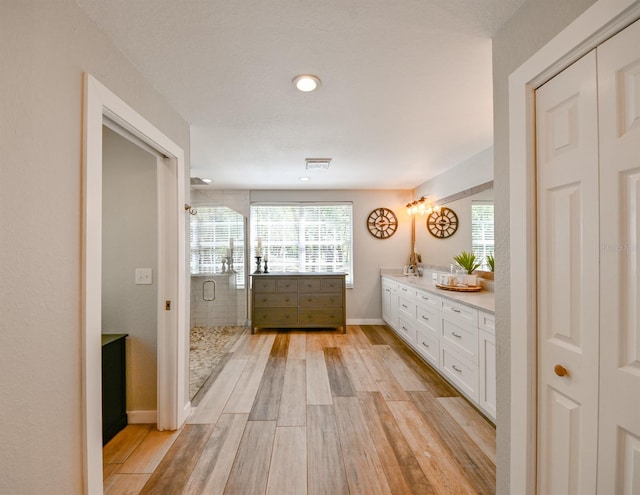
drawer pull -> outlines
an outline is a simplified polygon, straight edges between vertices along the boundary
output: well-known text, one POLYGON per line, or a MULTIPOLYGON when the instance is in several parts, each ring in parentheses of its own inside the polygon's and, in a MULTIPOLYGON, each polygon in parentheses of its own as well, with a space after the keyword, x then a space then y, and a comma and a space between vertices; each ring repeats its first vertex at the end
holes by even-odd
POLYGON ((312 298, 308 298, 308 302, 312 302, 312 298))
POLYGON ((428 343, 427 345, 427 343, 423 341, 422 344, 424 347, 428 348, 430 347, 428 343))
POLYGON ((285 302, 289 302, 291 300, 288 298, 289 297, 285 298, 285 302))
POLYGON ((461 313, 461 311, 459 309, 455 308, 452 307, 451 310, 456 313, 461 313))
POLYGON ((262 302, 267 302, 267 299, 265 298, 263 298, 262 302))
POLYGON ((423 314, 421 317, 421 318, 427 321, 429 321, 429 318, 424 316, 423 314))
POLYGON ((457 372, 460 373, 462 373, 462 370, 458 368, 454 365, 452 365, 452 369, 457 372))
POLYGON ((404 326, 402 326, 402 329, 406 332, 408 332, 408 329, 404 326))
POLYGON ((462 336, 454 332, 452 332, 452 336, 454 336, 456 338, 461 339, 462 337, 462 336))

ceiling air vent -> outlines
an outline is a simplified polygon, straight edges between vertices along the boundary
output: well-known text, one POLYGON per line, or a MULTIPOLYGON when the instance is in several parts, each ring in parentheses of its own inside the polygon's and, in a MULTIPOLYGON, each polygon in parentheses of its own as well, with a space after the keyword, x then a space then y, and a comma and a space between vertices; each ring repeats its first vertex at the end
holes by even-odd
POLYGON ((306 166, 306 170, 328 170, 329 166, 332 159, 330 158, 305 158, 306 166))

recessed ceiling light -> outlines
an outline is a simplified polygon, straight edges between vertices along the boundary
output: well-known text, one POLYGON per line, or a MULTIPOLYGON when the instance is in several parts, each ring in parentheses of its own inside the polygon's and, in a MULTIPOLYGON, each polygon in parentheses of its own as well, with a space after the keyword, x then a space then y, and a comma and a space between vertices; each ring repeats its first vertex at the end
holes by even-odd
POLYGON ((212 179, 206 178, 202 178, 202 181, 208 184, 212 182, 212 179))
POLYGON ((320 80, 317 76, 311 75, 299 75, 294 78, 293 81, 294 86, 300 91, 305 92, 311 92, 318 88, 321 84, 320 80))
POLYGON ((302 181, 309 181, 310 179, 310 177, 300 177, 299 180, 302 181))

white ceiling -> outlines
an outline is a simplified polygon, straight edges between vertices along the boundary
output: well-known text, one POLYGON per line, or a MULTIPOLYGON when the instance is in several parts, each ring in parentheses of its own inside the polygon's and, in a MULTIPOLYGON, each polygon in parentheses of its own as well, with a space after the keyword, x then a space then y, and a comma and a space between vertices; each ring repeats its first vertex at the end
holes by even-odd
POLYGON ((213 178, 212 188, 271 189, 410 189, 492 145, 492 92, 491 37, 525 0, 109 0, 75 0, 89 16, 191 126, 191 175, 213 178), (316 74, 323 82, 318 91, 308 94, 298 92, 290 82, 297 74, 316 74), (305 171, 305 157, 332 157, 330 170, 305 171), (300 176, 309 176, 311 181, 299 182, 300 176))

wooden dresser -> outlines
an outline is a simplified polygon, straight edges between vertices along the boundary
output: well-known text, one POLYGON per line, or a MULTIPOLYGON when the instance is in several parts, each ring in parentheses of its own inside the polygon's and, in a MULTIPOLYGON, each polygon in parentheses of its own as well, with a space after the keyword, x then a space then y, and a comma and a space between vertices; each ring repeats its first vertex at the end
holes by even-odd
POLYGON ((251 322, 252 333, 258 328, 341 328, 346 334, 346 314, 345 281, 346 273, 274 273, 270 274, 252 274, 251 322))

